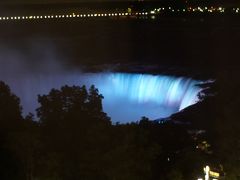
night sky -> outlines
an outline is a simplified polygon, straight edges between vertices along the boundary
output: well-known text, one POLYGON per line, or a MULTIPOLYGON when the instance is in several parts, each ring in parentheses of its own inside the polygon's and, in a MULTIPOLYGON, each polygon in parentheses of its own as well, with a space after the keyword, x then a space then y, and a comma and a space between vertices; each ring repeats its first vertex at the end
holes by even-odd
MULTIPOLYGON (((13 4, 30 3, 44 4, 47 3, 70 3, 87 2, 117 2, 136 1, 140 1, 138 0, 1 0, 0 4, 13 4)), ((236 3, 240 1, 236 0, 205 0, 201 1, 197 0, 189 0, 189 2, 204 2, 202 3, 209 2, 221 2, 236 3)), ((142 0, 145 1, 153 1, 157 2, 166 1, 166 0, 142 0)), ((177 1, 181 2, 183 2, 185 1, 179 0, 177 1)), ((171 1, 172 0, 167 0, 169 1, 171 1)), ((176 1, 172 1, 175 2, 177 2, 176 1)))
POLYGON ((126 0, 2 0, 0 3, 1 4, 14 4, 29 3, 35 3, 39 4, 52 3, 70 3, 85 2, 103 2, 110 1, 108 2, 121 1, 128 1, 126 0))

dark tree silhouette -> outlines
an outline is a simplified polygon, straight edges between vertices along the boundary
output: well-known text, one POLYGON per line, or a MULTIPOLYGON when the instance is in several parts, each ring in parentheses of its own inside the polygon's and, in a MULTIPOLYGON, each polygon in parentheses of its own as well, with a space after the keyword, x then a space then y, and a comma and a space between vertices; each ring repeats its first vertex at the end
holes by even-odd
POLYGON ((239 122, 234 120, 238 115, 238 110, 239 98, 235 98, 223 84, 225 78, 219 81, 208 89, 203 91, 201 102, 186 109, 172 116, 170 121, 162 123, 151 121, 146 117, 135 123, 112 125, 109 117, 103 111, 102 103, 103 97, 93 85, 87 90, 85 86, 64 86, 60 89, 52 89, 47 95, 37 96, 40 106, 37 110, 38 121, 34 121, 34 115, 30 114, 22 119, 19 98, 14 95, 5 83, 0 82, 0 173, 0 179, 27 180, 39 179, 82 180, 122 180, 129 179, 133 180, 178 179, 191 179, 195 178, 202 166, 214 159, 221 161, 225 160, 224 167, 231 173, 229 177, 236 177, 239 169, 238 162, 235 158, 239 156, 239 134, 239 122), (201 138, 207 139, 215 153, 213 157, 195 149, 197 141, 189 131, 197 127, 207 131, 201 138), (227 109, 221 102, 227 103, 227 109), (232 152, 231 156, 225 152, 232 152), (216 92, 216 96, 211 96, 216 92))
POLYGON ((20 160, 19 160, 17 155, 13 149, 11 145, 18 131, 19 132, 22 128, 22 121, 20 101, 18 97, 12 93, 8 85, 7 86, 4 82, 0 81, 0 179, 4 180, 11 179, 21 179, 23 176, 21 165, 22 165, 20 160))
POLYGON ((16 127, 21 119, 22 119, 21 112, 22 109, 20 105, 20 100, 17 96, 12 93, 8 85, 7 86, 4 82, 0 81, 0 129, 3 131, 16 128, 16 127))
MULTIPOLYGON (((102 109, 102 102, 103 96, 99 94, 97 89, 93 86, 90 87, 89 92, 87 91, 85 86, 80 87, 78 86, 63 86, 60 90, 52 89, 48 95, 38 96, 38 100, 41 106, 37 110, 37 112, 43 132, 43 139, 46 149, 48 152, 45 167, 50 168, 44 170, 48 173, 50 169, 54 169, 56 177, 60 177, 63 179, 78 179, 96 176, 100 171, 101 166, 99 163, 99 159, 105 148, 109 137, 108 133, 111 123, 109 119, 102 109)), ((52 176, 52 174, 48 174, 48 176, 52 176)), ((97 178, 101 178, 99 174, 97 178)))
POLYGON ((93 86, 91 86, 88 93, 85 86, 80 87, 78 86, 68 87, 70 86, 63 86, 60 90, 52 89, 49 95, 38 96, 38 100, 41 105, 41 107, 37 109, 37 114, 42 124, 49 123, 56 120, 54 123, 55 126, 59 123, 64 119, 70 116, 73 116, 70 118, 78 118, 80 122, 80 120, 86 118, 93 117, 101 120, 110 123, 110 119, 107 116, 102 109, 102 102, 103 96, 99 94, 97 89, 93 86))

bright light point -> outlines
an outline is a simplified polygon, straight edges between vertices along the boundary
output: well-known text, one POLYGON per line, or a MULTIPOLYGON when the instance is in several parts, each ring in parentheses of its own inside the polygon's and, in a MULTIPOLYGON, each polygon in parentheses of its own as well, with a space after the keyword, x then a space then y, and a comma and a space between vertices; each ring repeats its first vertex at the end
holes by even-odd
POLYGON ((205 180, 209 180, 209 176, 210 168, 211 167, 208 166, 204 167, 205 176, 205 180))

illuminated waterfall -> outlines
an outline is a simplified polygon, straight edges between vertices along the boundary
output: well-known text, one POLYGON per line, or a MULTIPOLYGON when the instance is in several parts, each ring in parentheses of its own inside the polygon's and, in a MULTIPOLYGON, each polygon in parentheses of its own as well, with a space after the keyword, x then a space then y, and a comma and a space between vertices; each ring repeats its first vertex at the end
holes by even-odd
POLYGON ((193 80, 185 78, 179 77, 181 78, 176 78, 169 76, 163 76, 157 75, 159 76, 139 74, 134 74, 114 73, 116 74, 111 74, 107 77, 109 81, 107 86, 98 86, 101 88, 103 94, 107 94, 110 93, 120 97, 128 99, 131 101, 139 103, 150 103, 148 102, 156 103, 162 106, 168 106, 172 107, 173 106, 178 108, 179 111, 190 105, 194 104, 198 100, 197 95, 201 89, 196 86, 197 82, 193 80), (111 91, 105 90, 109 88, 111 89, 111 91))
POLYGON ((137 121, 143 116, 149 117, 151 119, 157 119, 162 117, 166 117, 185 108, 186 107, 195 103, 198 101, 197 95, 201 89, 195 85, 200 82, 188 78, 157 75, 139 74, 117 73, 59 73, 52 75, 42 75, 19 77, 15 77, 11 79, 7 78, 6 81, 17 95, 21 98, 24 109, 24 112, 34 111, 38 107, 37 100, 37 94, 47 94, 51 88, 60 88, 61 86, 66 84, 71 85, 87 85, 88 87, 93 84, 98 88, 100 93, 104 95, 103 106, 104 110, 111 117, 113 122, 117 121, 122 122, 137 121))
POLYGON ((197 102, 199 97, 197 96, 201 89, 195 84, 201 83, 200 82, 187 78, 180 77, 178 78, 170 76, 139 74, 115 73, 110 73, 108 74, 103 74, 99 77, 102 79, 102 84, 100 80, 93 83, 97 85, 97 86, 105 98, 103 102, 105 110, 113 117, 113 120, 118 119, 121 121, 119 118, 120 117, 124 120, 125 114, 128 121, 133 120, 139 120, 141 116, 146 116, 152 119, 157 119, 161 117, 165 117, 170 115, 183 109, 197 102), (130 119, 127 117, 131 117, 130 119))

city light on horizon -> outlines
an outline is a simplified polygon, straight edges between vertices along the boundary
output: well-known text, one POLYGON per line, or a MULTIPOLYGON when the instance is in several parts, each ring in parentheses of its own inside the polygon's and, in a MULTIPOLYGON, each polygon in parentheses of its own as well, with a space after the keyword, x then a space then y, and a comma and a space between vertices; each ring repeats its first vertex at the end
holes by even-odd
MULTIPOLYGON (((46 14, 39 15, 35 15, 23 16, 19 14, 18 16, 0 16, 0 21, 12 21, 27 20, 52 19, 56 19, 71 18, 69 19, 78 18, 82 18, 111 17, 122 17, 120 16, 126 17, 143 16, 156 15, 160 17, 164 13, 171 13, 175 14, 182 13, 188 13, 186 14, 190 15, 193 13, 207 13, 211 14, 214 13, 218 13, 222 14, 226 12, 227 8, 221 7, 188 7, 187 10, 185 8, 181 9, 171 8, 173 7, 164 8, 166 7, 162 7, 160 8, 156 8, 152 10, 148 11, 124 12, 125 11, 120 12, 102 13, 76 13, 76 12, 65 14, 51 14, 46 15, 46 14)), ((229 10, 234 14, 239 14, 240 10, 240 8, 233 8, 229 10)))

